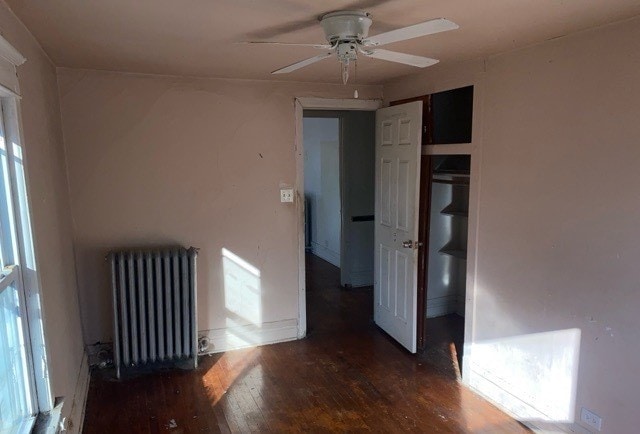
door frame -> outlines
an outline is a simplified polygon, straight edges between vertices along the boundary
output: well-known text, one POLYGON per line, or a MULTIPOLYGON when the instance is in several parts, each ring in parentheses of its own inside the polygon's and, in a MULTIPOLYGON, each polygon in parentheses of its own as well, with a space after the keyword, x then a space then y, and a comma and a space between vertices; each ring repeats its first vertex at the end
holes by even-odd
POLYGON ((306 336, 307 326, 306 303, 306 292, 305 239, 304 222, 305 218, 304 197, 304 162, 303 123, 304 110, 352 111, 375 111, 383 106, 383 101, 378 99, 372 100, 346 99, 317 98, 311 97, 296 97, 294 101, 295 111, 295 140, 294 145, 296 172, 294 190, 296 194, 295 205, 297 220, 298 256, 298 331, 297 336, 299 340, 306 336))

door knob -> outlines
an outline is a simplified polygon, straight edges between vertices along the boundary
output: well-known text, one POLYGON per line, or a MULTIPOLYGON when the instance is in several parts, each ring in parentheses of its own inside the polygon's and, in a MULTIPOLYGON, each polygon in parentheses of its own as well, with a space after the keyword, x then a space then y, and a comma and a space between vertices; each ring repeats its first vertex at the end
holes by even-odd
POLYGON ((402 242, 402 246, 405 248, 412 248, 413 246, 413 242, 411 240, 407 240, 402 242))

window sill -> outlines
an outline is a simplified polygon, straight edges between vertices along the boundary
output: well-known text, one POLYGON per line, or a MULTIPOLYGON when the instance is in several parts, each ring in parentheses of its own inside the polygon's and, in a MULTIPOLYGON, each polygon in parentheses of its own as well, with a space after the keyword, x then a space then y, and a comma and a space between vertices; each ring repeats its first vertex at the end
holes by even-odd
POLYGON ((35 424, 32 429, 31 434, 56 434, 60 432, 60 423, 62 416, 61 412, 62 408, 62 401, 51 410, 51 411, 38 414, 36 418, 35 424))

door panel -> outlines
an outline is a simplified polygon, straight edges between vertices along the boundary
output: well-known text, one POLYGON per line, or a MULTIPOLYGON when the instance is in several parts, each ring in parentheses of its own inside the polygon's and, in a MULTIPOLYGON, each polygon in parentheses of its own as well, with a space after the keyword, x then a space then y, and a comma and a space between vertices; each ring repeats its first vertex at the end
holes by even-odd
POLYGON ((379 273, 381 277, 378 282, 379 284, 376 291, 378 294, 378 302, 379 306, 389 311, 390 311, 390 306, 389 302, 390 298, 390 290, 391 286, 390 281, 391 271, 391 251, 386 247, 380 244, 379 263, 379 273))
POLYGON ((390 227, 392 226, 391 220, 392 174, 392 160, 386 159, 381 159, 380 179, 379 186, 380 202, 379 200, 380 207, 379 211, 380 219, 380 224, 390 227))
POLYGON ((381 328, 411 352, 416 352, 417 286, 417 259, 418 217, 422 115, 422 102, 418 101, 377 110, 376 116, 376 190, 375 245, 374 320, 381 328))
POLYGON ((411 169, 411 161, 401 160, 398 163, 398 174, 397 178, 398 182, 397 189, 398 194, 397 203, 397 221, 396 228, 405 232, 409 232, 409 222, 412 210, 409 209, 410 201, 408 194, 410 189, 409 186, 410 179, 409 178, 409 173, 411 169))
POLYGON ((397 290, 396 295, 396 315, 400 321, 407 321, 408 303, 410 299, 411 288, 409 283, 410 273, 409 267, 410 263, 410 258, 405 254, 398 251, 396 254, 396 268, 397 272, 396 281, 397 290))

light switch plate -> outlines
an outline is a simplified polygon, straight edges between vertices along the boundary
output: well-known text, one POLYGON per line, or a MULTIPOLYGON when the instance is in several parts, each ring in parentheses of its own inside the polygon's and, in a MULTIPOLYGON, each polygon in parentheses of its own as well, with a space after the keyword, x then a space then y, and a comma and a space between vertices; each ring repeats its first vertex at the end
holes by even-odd
POLYGON ((280 201, 283 203, 293 203, 294 201, 294 190, 291 188, 284 188, 280 189, 280 201))

